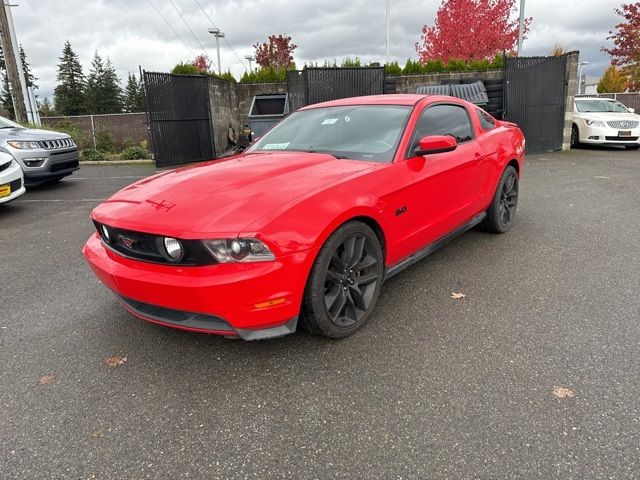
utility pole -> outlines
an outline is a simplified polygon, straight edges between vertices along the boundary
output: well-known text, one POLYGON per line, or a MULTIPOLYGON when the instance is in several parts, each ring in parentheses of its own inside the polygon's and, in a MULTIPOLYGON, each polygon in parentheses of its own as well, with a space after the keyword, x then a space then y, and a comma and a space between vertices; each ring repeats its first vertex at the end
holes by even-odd
POLYGON ((522 48, 524 32, 524 28, 525 18, 524 14, 525 4, 525 0, 520 0, 519 17, 519 32, 517 46, 517 56, 522 56, 522 48))
POLYGON ((13 25, 8 18, 7 11, 10 7, 2 0, 2 4, 0 10, 0 40, 5 60, 9 84, 9 88, 13 102, 16 119, 18 123, 25 123, 31 120, 27 114, 25 99, 26 85, 24 74, 16 45, 15 33, 13 31, 13 25))

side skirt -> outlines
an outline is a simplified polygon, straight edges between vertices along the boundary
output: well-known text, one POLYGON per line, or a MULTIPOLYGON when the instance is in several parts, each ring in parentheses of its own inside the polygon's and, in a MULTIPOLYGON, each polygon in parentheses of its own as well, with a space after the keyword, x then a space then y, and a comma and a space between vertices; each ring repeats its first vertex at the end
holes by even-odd
POLYGON ((426 257, 457 237, 480 223, 486 216, 486 212, 482 212, 474 217, 468 222, 440 239, 415 253, 396 264, 390 267, 386 268, 384 279, 384 282, 398 273, 426 257))

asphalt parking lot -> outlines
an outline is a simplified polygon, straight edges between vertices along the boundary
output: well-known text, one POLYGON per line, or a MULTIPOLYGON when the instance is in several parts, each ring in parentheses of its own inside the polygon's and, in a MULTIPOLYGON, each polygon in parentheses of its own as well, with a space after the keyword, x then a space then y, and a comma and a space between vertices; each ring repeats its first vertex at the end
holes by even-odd
POLYGON ((155 171, 151 166, 85 167, 58 185, 35 189, 0 212, 0 479, 284 478, 639 478, 640 458, 640 153, 633 151, 599 149, 530 156, 522 180, 517 220, 512 231, 499 237, 472 231, 386 283, 376 312, 365 329, 343 341, 331 341, 300 332, 282 339, 253 343, 173 330, 141 322, 122 309, 86 266, 79 250, 93 229, 87 215, 98 202, 120 188, 155 171), (115 368, 104 363, 107 356, 127 357, 125 363, 115 368), (463 299, 451 299, 452 292, 466 294, 463 299))

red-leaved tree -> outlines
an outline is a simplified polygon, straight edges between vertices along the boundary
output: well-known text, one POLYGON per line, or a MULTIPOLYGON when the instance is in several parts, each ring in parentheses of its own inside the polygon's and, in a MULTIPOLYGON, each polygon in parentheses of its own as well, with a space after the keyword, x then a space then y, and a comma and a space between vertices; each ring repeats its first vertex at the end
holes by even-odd
MULTIPOLYGON (((437 13, 434 26, 423 26, 420 42, 415 44, 421 63, 431 60, 440 60, 446 63, 451 59, 474 60, 490 59, 502 51, 512 52, 517 44, 518 34, 518 20, 515 16, 515 0, 444 0, 437 13)), ((531 18, 525 20, 525 33, 529 29, 531 18)))
POLYGON ((603 48, 603 50, 611 55, 613 64, 622 67, 623 71, 628 77, 628 88, 632 91, 640 91, 640 2, 636 2, 629 4, 623 4, 622 7, 615 10, 617 14, 623 17, 625 21, 615 26, 617 32, 609 31, 610 35, 608 39, 613 40, 614 48, 603 48))
POLYGON ((256 62, 262 67, 285 68, 289 68, 294 65, 293 58, 293 52, 298 46, 292 43, 292 36, 281 35, 269 35, 268 42, 258 43, 254 44, 256 62))
POLYGON ((192 63, 192 65, 198 69, 199 71, 208 72, 211 66, 211 62, 209 58, 205 54, 201 54, 196 56, 192 63))

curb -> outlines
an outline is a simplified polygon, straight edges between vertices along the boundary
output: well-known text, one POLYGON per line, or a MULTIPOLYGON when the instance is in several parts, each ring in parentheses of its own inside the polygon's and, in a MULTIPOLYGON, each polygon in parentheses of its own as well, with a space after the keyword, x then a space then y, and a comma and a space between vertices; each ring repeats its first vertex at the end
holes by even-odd
POLYGON ((81 161, 78 163, 82 166, 89 166, 112 165, 138 165, 142 166, 151 165, 155 165, 153 160, 142 159, 144 160, 109 160, 87 161, 81 161))

